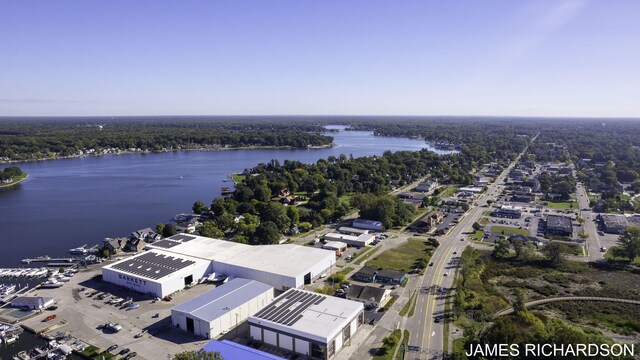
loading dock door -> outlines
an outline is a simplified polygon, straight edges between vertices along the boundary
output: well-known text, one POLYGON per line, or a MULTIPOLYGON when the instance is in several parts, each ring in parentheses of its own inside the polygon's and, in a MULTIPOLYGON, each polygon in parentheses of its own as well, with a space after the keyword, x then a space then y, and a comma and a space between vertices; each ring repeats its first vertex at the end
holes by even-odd
POLYGON ((304 277, 304 284, 307 285, 311 284, 311 273, 307 273, 304 277))
POLYGON ((185 286, 190 284, 193 283, 193 275, 190 275, 184 278, 184 284, 185 286))
POLYGON ((194 333, 194 320, 191 318, 187 317, 186 320, 186 327, 188 332, 194 333))

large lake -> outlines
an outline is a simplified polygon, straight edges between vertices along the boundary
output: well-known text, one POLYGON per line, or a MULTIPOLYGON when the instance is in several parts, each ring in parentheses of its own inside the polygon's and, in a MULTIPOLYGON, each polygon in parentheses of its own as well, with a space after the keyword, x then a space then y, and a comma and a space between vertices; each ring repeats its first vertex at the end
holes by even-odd
POLYGON ((201 200, 209 204, 213 198, 219 196, 221 187, 233 184, 223 181, 228 175, 274 159, 282 161, 286 159, 312 163, 322 158, 343 154, 354 157, 380 155, 385 151, 416 150, 428 148, 439 153, 448 153, 434 150, 422 141, 403 138, 377 137, 368 132, 352 131, 341 131, 333 134, 335 147, 327 149, 305 150, 233 150, 209 152, 191 151, 78 158, 25 163, 18 165, 31 176, 28 180, 12 189, 0 191, 0 241, 4 250, 0 254, 0 267, 17 266, 22 258, 41 255, 67 255, 67 250, 85 244, 96 244, 106 237, 126 235, 138 229, 169 221, 176 213, 189 212, 195 200, 201 200))

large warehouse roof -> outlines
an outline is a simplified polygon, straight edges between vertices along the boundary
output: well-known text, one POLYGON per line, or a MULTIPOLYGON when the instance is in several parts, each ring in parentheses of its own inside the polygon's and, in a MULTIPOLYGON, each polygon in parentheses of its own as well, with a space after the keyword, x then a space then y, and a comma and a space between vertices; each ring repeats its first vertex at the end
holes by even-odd
POLYGON ((332 338, 346 326, 359 312, 363 311, 363 304, 358 302, 325 295, 303 290, 289 289, 270 304, 254 315, 249 318, 249 323, 264 325, 277 330, 296 333, 301 333, 312 339, 325 342, 332 338))
POLYGON ((181 270, 195 264, 204 262, 202 260, 195 258, 152 250, 118 262, 105 266, 105 268, 109 268, 120 272, 151 280, 158 280, 181 270))
POLYGON ((236 308, 245 303, 268 291, 273 291, 273 287, 257 281, 240 278, 236 278, 231 281, 201 295, 191 299, 173 308, 173 310, 189 314, 206 322, 210 322, 218 318, 232 309, 236 308))
MULTIPOLYGON (((236 266, 291 276, 297 276, 309 270, 310 264, 315 264, 326 259, 331 259, 334 255, 325 250, 289 244, 277 245, 260 245, 254 246, 199 236, 188 235, 194 239, 169 248, 160 248, 163 252, 179 254, 221 263, 231 264, 236 266)), ((150 248, 155 248, 156 243, 146 245, 150 248)), ((327 268, 331 265, 331 261, 327 260, 327 268)))
POLYGON ((195 264, 195 261, 178 257, 171 256, 154 252, 147 252, 138 256, 116 263, 111 266, 114 269, 123 271, 135 275, 142 276, 147 278, 156 280, 189 266, 195 264))

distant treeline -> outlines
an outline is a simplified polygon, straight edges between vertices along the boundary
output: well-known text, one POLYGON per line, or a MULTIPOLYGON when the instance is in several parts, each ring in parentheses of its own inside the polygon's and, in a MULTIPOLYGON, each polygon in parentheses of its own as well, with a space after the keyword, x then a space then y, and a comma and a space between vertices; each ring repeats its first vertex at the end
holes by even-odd
POLYGON ((199 119, 178 121, 165 119, 112 119, 91 118, 87 119, 57 120, 45 119, 20 120, 5 119, 0 121, 0 157, 4 160, 29 160, 77 155, 79 151, 92 150, 96 152, 106 149, 116 149, 120 150, 135 149, 154 151, 196 148, 237 147, 284 147, 303 148, 311 146, 324 146, 332 144, 332 137, 320 134, 325 128, 310 122, 292 121, 251 121, 239 119, 208 121, 199 119))

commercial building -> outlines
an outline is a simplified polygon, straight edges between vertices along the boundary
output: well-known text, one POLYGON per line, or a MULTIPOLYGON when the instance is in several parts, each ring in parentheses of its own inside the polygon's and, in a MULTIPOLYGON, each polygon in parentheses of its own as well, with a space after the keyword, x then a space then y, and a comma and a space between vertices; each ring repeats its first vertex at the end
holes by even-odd
POLYGON ((253 360, 287 360, 287 359, 243 345, 227 340, 217 341, 219 340, 213 340, 203 346, 202 350, 208 352, 215 352, 219 353, 222 359, 227 359, 234 360, 232 359, 253 360))
POLYGON ((617 215, 603 214, 601 216, 603 227, 604 232, 609 233, 618 234, 622 234, 629 225, 627 218, 623 215, 617 215))
POLYGON ((33 310, 40 310, 50 306, 54 304, 54 298, 50 297, 30 296, 20 296, 11 300, 11 306, 21 308, 27 308, 33 310))
POLYGON ((546 226, 547 233, 554 235, 571 237, 573 234, 573 228, 572 219, 567 217, 554 215, 547 215, 546 226))
POLYGON ((338 232, 344 234, 356 236, 358 236, 369 233, 369 230, 343 226, 338 229, 338 232))
POLYGON ((341 255, 341 253, 347 249, 347 244, 343 242, 337 241, 328 241, 321 247, 326 250, 331 250, 335 251, 336 255, 341 255))
POLYGON ((422 192, 424 193, 432 191, 437 187, 438 183, 434 181, 423 181, 419 183, 419 185, 414 188, 414 191, 418 192, 422 192))
POLYGON ((438 211, 430 211, 420 217, 415 221, 409 225, 409 230, 417 232, 427 232, 434 228, 438 224, 443 220, 444 214, 438 211))
POLYGON ((337 241, 345 243, 349 246, 356 247, 363 247, 368 245, 372 243, 375 239, 375 235, 371 234, 364 234, 356 236, 343 234, 333 233, 329 233, 324 236, 324 240, 331 241, 337 241))
POLYGON ((391 291, 388 289, 378 287, 363 285, 351 284, 349 288, 346 291, 346 298, 349 300, 360 302, 364 304, 365 308, 378 309, 384 306, 391 297, 391 291))
POLYGON ((185 287, 212 272, 259 281, 282 291, 292 288, 298 288, 310 283, 330 270, 335 264, 336 259, 333 253, 320 249, 289 244, 254 246, 187 234, 178 234, 146 246, 147 252, 102 267, 103 280, 141 292, 163 297, 185 287))
POLYGON ((173 325, 196 335, 211 339, 225 331, 236 327, 250 316, 254 314, 272 302, 274 297, 273 287, 253 280, 236 278, 227 283, 199 296, 191 299, 171 309, 171 320, 173 325))
POLYGON ((302 290, 290 289, 277 298, 268 306, 248 319, 250 327, 250 337, 254 340, 260 341, 272 346, 306 356, 312 359, 331 359, 344 346, 350 343, 351 338, 364 321, 364 308, 362 303, 302 290))
MULTIPOLYGON (((177 291, 195 282, 207 272, 211 265, 210 261, 182 255, 173 254, 155 250, 150 250, 136 256, 105 266, 102 270, 103 280, 143 293, 151 294, 157 297, 164 297, 177 291)), ((162 240, 155 243, 160 243, 166 240, 162 240)))
POLYGON ((354 219, 352 223, 352 227, 362 229, 377 231, 384 231, 384 226, 381 222, 377 221, 370 220, 364 219, 354 219))
POLYGON ((470 193, 479 194, 483 192, 485 190, 481 187, 463 187, 457 190, 460 192, 466 192, 470 193))
POLYGON ((522 213, 522 207, 515 206, 509 205, 502 205, 498 210, 494 211, 492 215, 496 217, 507 218, 519 219, 521 217, 522 213))
POLYGON ((365 282, 375 282, 389 284, 401 284, 405 280, 407 275, 406 273, 392 270, 378 269, 372 267, 364 266, 351 277, 355 280, 365 282))

